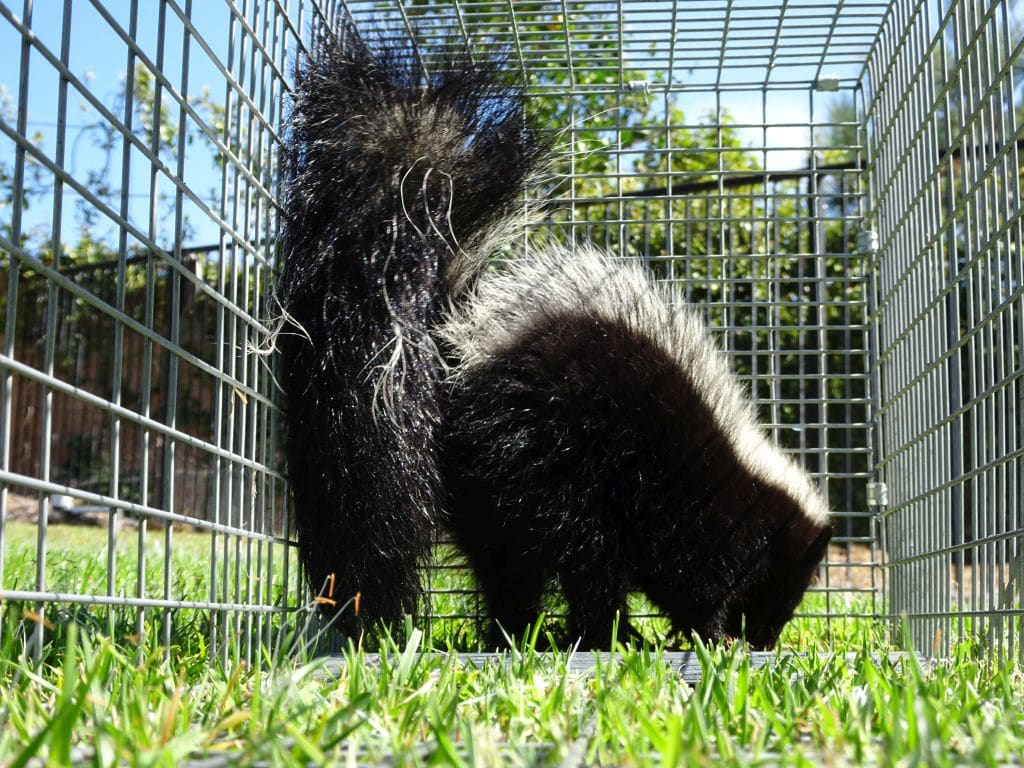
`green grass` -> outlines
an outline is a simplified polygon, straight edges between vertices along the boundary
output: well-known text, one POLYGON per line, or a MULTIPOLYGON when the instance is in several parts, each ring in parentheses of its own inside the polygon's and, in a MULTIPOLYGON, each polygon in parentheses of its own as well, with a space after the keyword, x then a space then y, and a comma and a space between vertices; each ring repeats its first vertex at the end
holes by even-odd
MULTIPOLYGON (((690 686, 671 670, 658 646, 622 647, 611 660, 598 660, 589 674, 570 672, 570 653, 536 653, 529 637, 504 656, 475 668, 443 650, 425 653, 421 634, 412 631, 402 646, 384 641, 379 660, 349 647, 343 669, 334 676, 285 638, 251 665, 233 651, 226 665, 209 659, 202 620, 175 620, 172 649, 159 647, 155 630, 142 639, 106 632, 104 622, 84 621, 74 612, 49 611, 48 648, 41 666, 24 659, 24 638, 36 626, 23 605, 0 605, 0 765, 20 766, 33 757, 52 763, 176 765, 183 759, 221 752, 244 764, 259 760, 274 765, 326 764, 352 760, 413 765, 556 765, 567 757, 590 764, 647 765, 995 764, 1016 761, 1024 751, 1024 683, 1019 666, 986 663, 964 646, 949 660, 920 666, 912 656, 893 661, 882 626, 865 619, 832 623, 798 618, 785 630, 784 645, 808 654, 783 653, 775 664, 755 669, 743 644, 694 649, 704 673, 700 682, 690 686)), ((73 564, 90 562, 101 550, 85 536, 80 542, 54 540, 50 563, 65 562, 64 577, 88 587, 73 564)), ((175 535, 175 567, 201 567, 208 552, 208 540, 175 535)), ((19 543, 20 531, 8 540, 6 571, 33 567, 20 561, 33 552, 31 537, 19 543)), ((159 573, 162 548, 151 555, 159 573)))

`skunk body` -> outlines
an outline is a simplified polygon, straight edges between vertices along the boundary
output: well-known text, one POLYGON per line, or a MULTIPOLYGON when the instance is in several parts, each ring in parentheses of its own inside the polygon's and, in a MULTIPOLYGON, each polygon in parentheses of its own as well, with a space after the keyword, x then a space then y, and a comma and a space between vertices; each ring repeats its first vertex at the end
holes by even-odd
POLYGON ((520 90, 500 85, 499 63, 474 64, 454 59, 427 76, 409 48, 364 42, 352 28, 343 24, 335 34, 324 32, 297 66, 292 112, 283 147, 285 256, 276 291, 282 322, 277 340, 286 398, 286 454, 301 556, 313 591, 320 592, 334 574, 332 599, 341 607, 360 593, 361 619, 351 610, 339 617, 344 632, 358 632, 363 620, 393 622, 414 610, 420 587, 417 565, 429 547, 441 495, 435 436, 439 418, 438 385, 444 367, 430 333, 452 293, 473 273, 493 234, 504 232, 502 222, 520 208, 524 185, 541 151, 525 122, 520 90))
POLYGON ((674 628, 712 639, 742 634, 756 647, 772 646, 798 603, 825 551, 830 534, 825 503, 804 472, 763 436, 749 403, 695 312, 669 301, 636 263, 619 263, 601 252, 552 249, 500 271, 484 272, 469 298, 455 309, 440 332, 461 362, 452 374, 444 418, 443 459, 450 503, 449 524, 477 574, 490 615, 506 632, 519 633, 538 616, 546 588, 557 579, 569 606, 569 641, 580 639, 584 647, 606 647, 617 611, 625 617, 627 591, 641 590, 672 619, 674 628))

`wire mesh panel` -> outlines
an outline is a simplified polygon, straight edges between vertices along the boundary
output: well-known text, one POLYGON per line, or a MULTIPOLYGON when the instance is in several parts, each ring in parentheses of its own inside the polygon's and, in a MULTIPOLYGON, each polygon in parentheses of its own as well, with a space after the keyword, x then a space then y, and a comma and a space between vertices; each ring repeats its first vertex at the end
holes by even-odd
POLYGON ((1021 343, 1024 319, 1022 304, 1021 141, 1022 8, 1015 2, 896 2, 884 21, 881 35, 867 62, 865 95, 870 138, 871 220, 878 229, 877 288, 872 304, 877 328, 876 384, 881 402, 878 410, 879 476, 889 493, 883 529, 890 555, 888 583, 893 615, 908 617, 917 647, 946 652, 952 640, 971 636, 1000 651, 1020 652, 1021 516, 1021 343))
POLYGON ((154 636, 169 645, 182 625, 198 625, 216 648, 267 640, 281 615, 302 602, 285 505, 286 488, 278 460, 279 411, 267 352, 267 300, 278 228, 276 152, 292 54, 310 20, 326 13, 313 2, 58 2, 36 3, 0 3, 0 256, 3 266, 3 324, 0 370, 0 601, 22 605, 37 653, 55 615, 70 614, 130 637, 154 636))

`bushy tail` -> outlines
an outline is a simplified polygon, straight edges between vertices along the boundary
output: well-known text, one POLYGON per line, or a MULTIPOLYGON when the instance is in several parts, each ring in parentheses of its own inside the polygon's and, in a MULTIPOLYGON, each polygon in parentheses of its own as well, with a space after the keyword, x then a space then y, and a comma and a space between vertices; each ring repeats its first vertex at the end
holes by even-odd
MULTIPOLYGON (((417 563, 428 551, 440 489, 434 441, 438 420, 437 390, 443 366, 430 334, 454 290, 459 291, 522 201, 524 187, 544 150, 524 118, 522 90, 504 83, 500 63, 455 59, 425 71, 414 48, 381 42, 369 44, 346 24, 333 33, 323 33, 297 65, 293 110, 283 145, 285 257, 276 292, 283 324, 278 339, 287 404, 287 459, 302 557, 313 589, 319 591, 330 573, 335 575, 333 599, 340 605, 359 592, 363 619, 393 621, 414 610, 419 587, 417 563)), ((348 613, 340 617, 343 630, 355 632, 361 623, 348 613)))

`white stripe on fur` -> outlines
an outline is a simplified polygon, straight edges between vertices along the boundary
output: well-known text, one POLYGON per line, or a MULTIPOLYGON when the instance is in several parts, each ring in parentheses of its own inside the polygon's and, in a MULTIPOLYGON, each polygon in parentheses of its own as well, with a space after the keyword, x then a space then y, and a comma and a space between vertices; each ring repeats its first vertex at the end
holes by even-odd
POLYGON ((803 470, 768 439, 757 422, 751 402, 730 370, 727 357, 715 344, 696 311, 663 286, 655 285, 640 262, 615 258, 590 246, 571 251, 559 246, 548 246, 505 267, 485 270, 469 295, 451 310, 437 333, 456 350, 461 363, 450 374, 455 378, 486 362, 495 354, 515 344, 518 338, 547 316, 575 313, 619 324, 659 345, 677 363, 708 407, 743 466, 754 476, 785 492, 797 501, 804 514, 815 523, 826 523, 828 514, 826 502, 803 470))

